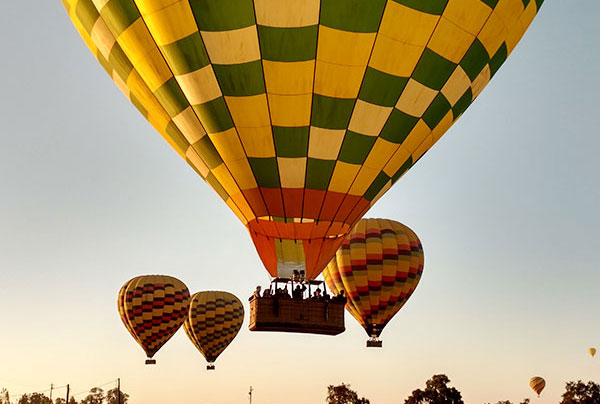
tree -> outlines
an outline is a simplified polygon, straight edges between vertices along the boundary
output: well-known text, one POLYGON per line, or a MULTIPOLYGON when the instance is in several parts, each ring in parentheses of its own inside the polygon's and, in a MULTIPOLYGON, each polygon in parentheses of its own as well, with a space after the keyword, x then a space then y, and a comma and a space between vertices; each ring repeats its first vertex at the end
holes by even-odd
POLYGON ((590 381, 585 385, 580 379, 577 383, 572 381, 566 383, 566 390, 562 397, 560 404, 593 404, 600 403, 600 386, 592 381, 590 381))
POLYGON ((24 394, 20 397, 17 403, 18 404, 52 404, 52 401, 48 397, 41 393, 33 393, 29 395, 25 394, 24 394))
MULTIPOLYGON (((107 404, 119 404, 118 397, 118 393, 119 393, 117 388, 113 388, 107 392, 106 399, 107 404)), ((126 404, 128 401, 129 395, 121 391, 120 393, 121 401, 120 399, 120 404, 126 404)))
POLYGON ((81 401, 81 404, 103 404, 104 402, 104 394, 103 389, 96 387, 95 387, 90 390, 90 392, 86 398, 81 401))
POLYGON ((80 404, 73 398, 75 397, 70 397, 69 402, 68 404, 80 404))
POLYGON ((65 399, 61 398, 58 398, 56 399, 54 404, 66 404, 66 403, 65 399))
MULTIPOLYGON (((512 404, 512 402, 508 400, 503 400, 505 401, 499 401, 495 404, 512 404)), ((525 398, 520 404, 529 404, 530 402, 529 398, 525 398)), ((489 404, 488 402, 487 404, 489 404)))
POLYGON ((342 384, 337 386, 329 385, 327 389, 328 389, 328 393, 326 401, 329 404, 370 404, 369 400, 363 397, 359 398, 357 393, 350 389, 350 385, 342 383, 342 384))
POLYGON ((0 404, 10 404, 10 398, 8 390, 6 388, 2 388, 2 389, 0 392, 0 404))
POLYGON ((446 375, 441 374, 439 375, 434 375, 431 379, 427 381, 425 390, 418 389, 413 391, 411 396, 406 399, 404 404, 464 404, 460 392, 453 387, 448 387, 447 385, 450 381, 446 375))

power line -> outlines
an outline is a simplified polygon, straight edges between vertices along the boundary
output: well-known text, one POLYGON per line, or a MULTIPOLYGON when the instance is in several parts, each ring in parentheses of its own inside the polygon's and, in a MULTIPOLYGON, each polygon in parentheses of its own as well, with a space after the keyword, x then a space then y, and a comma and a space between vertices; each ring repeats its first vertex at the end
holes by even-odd
MULTIPOLYGON (((89 393, 91 389, 85 390, 74 394, 70 394, 70 385, 68 384, 60 386, 55 386, 51 383, 51 387, 47 389, 34 391, 29 393, 12 394, 9 390, 9 394, 13 397, 21 397, 24 395, 28 395, 30 396, 34 394, 39 394, 48 392, 52 392, 54 390, 59 390, 65 388, 67 389, 67 397, 74 397, 85 393, 89 393)), ((119 379, 115 379, 110 381, 103 384, 92 387, 93 388, 100 388, 114 383, 118 383, 119 379)), ((19 383, 14 383, 17 384, 19 383)))
MULTIPOLYGON (((115 379, 115 380, 110 381, 101 385, 95 386, 91 388, 100 388, 110 384, 117 383, 119 379, 115 379)), ((88 393, 92 390, 90 389, 82 391, 71 395, 73 397, 86 393, 88 393)))

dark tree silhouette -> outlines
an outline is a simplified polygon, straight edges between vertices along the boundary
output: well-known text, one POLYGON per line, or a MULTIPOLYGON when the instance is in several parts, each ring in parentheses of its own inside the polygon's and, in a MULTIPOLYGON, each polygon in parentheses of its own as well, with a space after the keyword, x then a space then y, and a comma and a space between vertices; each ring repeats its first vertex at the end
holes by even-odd
POLYGON ((434 375, 431 379, 427 381, 425 390, 418 389, 413 391, 411 396, 410 396, 405 400, 405 404, 464 404, 460 393, 456 388, 446 386, 450 381, 448 377, 442 373, 438 375, 434 375))
MULTIPOLYGON (((119 404, 118 397, 118 393, 117 387, 113 389, 109 390, 106 395, 106 403, 109 404, 119 404)), ((120 404, 126 404, 128 401, 129 395, 121 391, 120 394, 121 397, 120 404)))
POLYGON ((2 388, 2 389, 0 392, 0 404, 10 404, 10 396, 8 391, 6 388, 2 388))
MULTIPOLYGON (((502 400, 504 401, 499 401, 495 404, 512 404, 512 402, 508 400, 502 400)), ((520 404, 528 404, 530 403, 530 399, 529 398, 525 398, 520 404)), ((489 404, 488 402, 487 404, 489 404)))
POLYGON ((52 402, 49 397, 48 397, 41 393, 33 393, 29 395, 25 394, 24 394, 20 397, 17 403, 18 404, 52 404, 52 402))
POLYGON ((566 390, 563 394, 561 404, 595 404, 600 403, 600 385, 590 380, 586 385, 580 380, 576 382, 571 381, 566 383, 566 390))
POLYGON ((97 387, 95 387, 90 390, 90 392, 86 398, 81 401, 81 404, 103 404, 104 400, 104 393, 102 389, 97 387))
POLYGON ((329 385, 327 389, 328 389, 328 394, 326 400, 327 404, 370 404, 369 400, 363 397, 359 398, 357 393, 350 389, 350 385, 342 383, 342 384, 337 386, 329 385))

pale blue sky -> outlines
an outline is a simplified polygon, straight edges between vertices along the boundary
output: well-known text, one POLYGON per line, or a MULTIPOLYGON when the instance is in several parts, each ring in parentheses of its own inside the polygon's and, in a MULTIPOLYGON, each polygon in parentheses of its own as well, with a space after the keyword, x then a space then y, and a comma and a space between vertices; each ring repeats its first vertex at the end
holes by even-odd
POLYGON ((400 403, 434 373, 446 373, 469 404, 534 397, 527 384, 533 374, 546 377, 547 387, 538 403, 557 403, 567 380, 599 378, 600 358, 589 358, 587 348, 600 345, 599 305, 600 193, 598 185, 600 137, 597 127, 600 60, 600 3, 595 0, 547 0, 520 44, 476 102, 436 146, 366 215, 396 219, 412 227, 422 240, 426 256, 424 276, 412 299, 385 329, 383 350, 366 350, 364 331, 347 315, 347 331, 337 338, 248 332, 247 320, 237 339, 217 361, 217 372, 206 373, 203 359, 181 331, 157 354, 158 367, 143 366, 144 355, 120 323, 116 309, 116 293, 123 282, 140 273, 167 273, 182 279, 191 290, 226 289, 244 300, 257 283, 265 283, 268 278, 242 225, 208 186, 177 155, 124 98, 81 41, 59 1, 11 2, 0 14, 0 71, 2 83, 0 153, 0 385, 18 393, 71 383, 74 392, 120 377, 134 404, 208 403, 229 404, 245 402, 249 385, 255 387, 254 404, 323 403, 327 385, 346 381, 375 404, 400 403))

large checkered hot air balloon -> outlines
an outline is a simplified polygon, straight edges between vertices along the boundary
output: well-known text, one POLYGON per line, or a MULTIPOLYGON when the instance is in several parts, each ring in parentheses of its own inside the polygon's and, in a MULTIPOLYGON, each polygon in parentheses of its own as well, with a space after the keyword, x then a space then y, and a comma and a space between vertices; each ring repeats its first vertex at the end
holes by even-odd
POLYGON ((313 280, 328 263, 350 229, 377 200, 432 147, 481 92, 519 42, 544 0, 62 0, 76 28, 106 71, 135 106, 189 164, 214 189, 247 228, 264 265, 272 276, 289 278, 295 270, 313 280))
POLYGON ((190 302, 190 292, 184 283, 174 277, 162 275, 146 275, 136 277, 126 282, 119 291, 118 298, 118 308, 120 316, 126 328, 147 354, 146 364, 154 364, 153 356, 175 333, 182 325, 188 313, 190 302))
POLYGON ((398 222, 385 219, 361 219, 346 238, 336 255, 323 272, 324 280, 335 295, 343 291, 348 300, 346 308, 362 326, 370 338, 367 342, 367 346, 381 347, 379 337, 384 327, 403 306, 413 293, 420 280, 424 265, 424 258, 422 246, 416 234, 408 227, 398 222))
POLYGON ((196 293, 192 296, 189 313, 184 322, 184 330, 193 344, 198 349, 208 362, 207 369, 214 370, 214 362, 217 358, 228 346, 240 330, 244 317, 244 309, 239 299, 231 293, 220 291, 206 291, 196 293))

